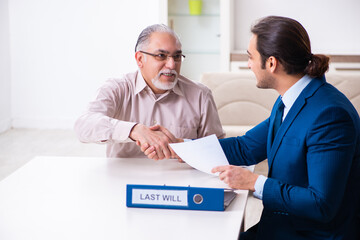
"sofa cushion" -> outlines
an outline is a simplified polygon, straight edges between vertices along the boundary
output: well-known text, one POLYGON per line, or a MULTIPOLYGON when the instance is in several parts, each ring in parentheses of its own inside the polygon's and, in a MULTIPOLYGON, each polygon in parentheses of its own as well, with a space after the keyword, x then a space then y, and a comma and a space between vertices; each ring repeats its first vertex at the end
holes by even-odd
POLYGON ((204 73, 200 82, 209 87, 212 91, 221 121, 227 137, 243 135, 245 132, 265 119, 269 116, 273 105, 278 95, 277 91, 270 89, 258 89, 256 86, 256 79, 253 73, 204 73))
POLYGON ((350 100, 356 109, 359 115, 360 115, 360 71, 339 71, 335 72, 332 72, 325 75, 327 81, 338 89, 350 100))

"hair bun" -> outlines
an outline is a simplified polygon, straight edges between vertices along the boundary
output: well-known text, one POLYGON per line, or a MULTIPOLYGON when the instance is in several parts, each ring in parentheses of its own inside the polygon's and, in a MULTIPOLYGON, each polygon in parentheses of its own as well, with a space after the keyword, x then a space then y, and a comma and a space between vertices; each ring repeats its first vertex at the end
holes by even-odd
POLYGON ((305 70, 305 73, 309 75, 311 77, 320 77, 324 75, 325 73, 329 68, 329 57, 325 55, 319 54, 310 54, 310 58, 309 63, 305 70))

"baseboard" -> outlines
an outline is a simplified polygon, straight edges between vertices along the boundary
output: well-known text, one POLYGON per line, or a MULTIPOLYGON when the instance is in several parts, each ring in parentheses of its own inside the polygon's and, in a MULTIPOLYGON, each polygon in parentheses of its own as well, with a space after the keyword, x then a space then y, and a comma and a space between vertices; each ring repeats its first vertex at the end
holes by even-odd
POLYGON ((11 127, 11 119, 9 118, 7 119, 1 119, 0 122, 0 133, 4 132, 10 129, 11 127))
POLYGON ((24 118, 14 118, 12 121, 12 127, 15 128, 26 128, 45 129, 73 129, 74 124, 76 120, 75 118, 24 118))

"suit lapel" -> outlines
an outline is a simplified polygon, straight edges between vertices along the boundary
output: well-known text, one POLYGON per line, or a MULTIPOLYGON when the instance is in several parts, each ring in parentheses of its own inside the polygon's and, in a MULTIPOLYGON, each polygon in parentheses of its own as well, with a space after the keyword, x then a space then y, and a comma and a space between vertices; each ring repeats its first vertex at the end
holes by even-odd
MULTIPOLYGON (((270 127, 268 136, 267 153, 268 151, 269 176, 271 176, 271 172, 274 160, 277 152, 285 134, 296 118, 304 107, 305 107, 308 100, 317 90, 322 85, 326 82, 324 77, 322 78, 312 79, 308 86, 304 89, 296 100, 285 118, 278 131, 275 137, 273 142, 271 142, 271 138, 273 133, 273 128, 275 113, 274 107, 273 106, 272 112, 270 118, 270 127)), ((278 99, 274 105, 277 106, 278 99)))
MULTIPOLYGON (((272 109, 270 117, 269 131, 267 139, 267 152, 270 153, 272 144, 272 139, 273 133, 274 123, 276 112, 276 107, 278 104, 280 100, 280 95, 275 102, 272 109)), ((269 154, 268 155, 269 157, 269 154)))

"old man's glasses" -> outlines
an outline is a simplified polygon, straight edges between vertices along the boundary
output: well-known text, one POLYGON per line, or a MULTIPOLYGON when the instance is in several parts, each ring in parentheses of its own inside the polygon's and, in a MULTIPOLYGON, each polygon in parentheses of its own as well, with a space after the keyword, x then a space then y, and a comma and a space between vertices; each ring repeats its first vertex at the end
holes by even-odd
POLYGON ((184 60, 185 56, 186 55, 181 54, 177 54, 173 55, 172 56, 164 53, 155 54, 143 51, 139 51, 142 53, 152 56, 157 60, 160 61, 164 61, 168 59, 169 57, 174 58, 172 59, 176 62, 180 62, 184 60))

